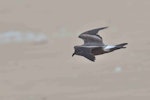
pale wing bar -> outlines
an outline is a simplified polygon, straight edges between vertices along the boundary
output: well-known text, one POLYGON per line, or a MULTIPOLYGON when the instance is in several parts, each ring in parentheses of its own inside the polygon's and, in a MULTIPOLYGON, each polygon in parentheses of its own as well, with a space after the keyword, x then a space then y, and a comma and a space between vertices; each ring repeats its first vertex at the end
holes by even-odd
POLYGON ((93 45, 94 46, 99 46, 104 45, 102 39, 101 39, 98 37, 94 35, 82 35, 82 39, 84 40, 84 45, 89 46, 93 45))
POLYGON ((92 45, 97 46, 103 46, 104 44, 102 38, 102 37, 97 34, 99 30, 101 30, 106 28, 108 27, 101 27, 103 28, 99 28, 87 31, 79 35, 79 39, 80 38, 84 40, 84 45, 88 46, 92 45))

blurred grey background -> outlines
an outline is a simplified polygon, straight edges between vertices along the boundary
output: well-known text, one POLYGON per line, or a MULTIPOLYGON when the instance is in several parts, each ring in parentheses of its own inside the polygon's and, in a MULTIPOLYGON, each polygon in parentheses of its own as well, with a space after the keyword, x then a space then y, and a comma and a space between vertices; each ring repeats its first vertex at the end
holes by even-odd
POLYGON ((74 100, 150 100, 150 82, 149 78, 150 72, 149 63, 150 57, 149 53, 150 49, 150 32, 149 28, 150 24, 150 11, 149 13, 150 5, 150 1, 146 0, 60 0, 0 0, 0 74, 0 100, 74 100), (127 49, 115 51, 115 52, 95 57, 97 58, 95 63, 89 61, 82 57, 76 56, 72 58, 71 56, 73 52, 73 46, 82 44, 84 42, 77 36, 82 32, 91 29, 104 26, 109 26, 109 28, 99 33, 103 38, 106 44, 115 44, 125 42, 129 43, 127 49))

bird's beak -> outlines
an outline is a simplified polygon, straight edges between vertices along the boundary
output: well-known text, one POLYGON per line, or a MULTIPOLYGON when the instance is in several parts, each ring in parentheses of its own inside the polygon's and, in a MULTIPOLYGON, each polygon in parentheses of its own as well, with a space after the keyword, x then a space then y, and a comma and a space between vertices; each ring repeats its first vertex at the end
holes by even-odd
POLYGON ((72 55, 72 58, 75 54, 74 52, 72 55))

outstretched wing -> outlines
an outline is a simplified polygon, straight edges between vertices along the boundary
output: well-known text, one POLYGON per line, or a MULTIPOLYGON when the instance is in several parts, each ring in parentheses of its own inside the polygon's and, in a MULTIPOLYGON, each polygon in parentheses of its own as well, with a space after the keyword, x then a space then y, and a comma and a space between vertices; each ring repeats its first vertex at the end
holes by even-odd
POLYGON ((103 41, 101 36, 97 34, 100 30, 106 29, 108 27, 101 27, 103 28, 99 28, 87 31, 80 34, 79 37, 80 38, 84 40, 84 45, 89 46, 93 45, 94 46, 100 46, 104 45, 103 41))
POLYGON ((86 53, 85 52, 83 56, 88 59, 94 62, 95 60, 95 56, 91 54, 86 53))
POLYGON ((80 48, 81 56, 83 56, 88 59, 92 61, 95 61, 95 57, 91 52, 92 48, 90 47, 82 46, 77 47, 79 50, 80 48))
MULTIPOLYGON (((101 38, 103 38, 97 34, 99 31, 105 29, 109 27, 100 27, 102 28, 98 28, 94 29, 81 33, 81 35, 86 34, 91 35, 95 35, 101 38)), ((80 37, 80 36, 79 35, 79 37, 80 37)))

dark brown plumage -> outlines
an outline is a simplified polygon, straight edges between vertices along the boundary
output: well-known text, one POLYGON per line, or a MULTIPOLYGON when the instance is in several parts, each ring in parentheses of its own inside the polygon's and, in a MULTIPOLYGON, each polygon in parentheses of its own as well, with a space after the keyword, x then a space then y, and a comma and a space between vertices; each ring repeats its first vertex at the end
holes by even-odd
POLYGON ((92 61, 95 61, 95 55, 100 55, 102 54, 111 52, 118 49, 125 48, 127 47, 123 47, 129 43, 124 43, 116 45, 105 45, 103 42, 103 40, 101 36, 97 34, 99 31, 105 29, 109 27, 101 27, 103 28, 98 28, 87 31, 80 34, 79 37, 80 38, 84 40, 84 44, 79 46, 74 46, 75 51, 72 56, 76 55, 83 56, 88 59, 92 61))

